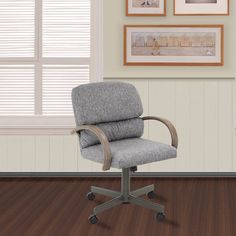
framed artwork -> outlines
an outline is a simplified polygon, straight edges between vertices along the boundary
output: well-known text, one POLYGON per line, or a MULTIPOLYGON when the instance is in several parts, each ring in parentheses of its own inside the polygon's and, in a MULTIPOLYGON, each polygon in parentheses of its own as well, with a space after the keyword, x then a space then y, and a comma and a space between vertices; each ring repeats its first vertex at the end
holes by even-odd
POLYGON ((166 14, 166 0, 126 0, 126 16, 165 16, 166 14))
POLYGON ((124 25, 124 65, 137 66, 177 65, 197 66, 219 66, 223 65, 223 25, 124 25))
POLYGON ((174 0, 174 15, 229 15, 229 0, 174 0))

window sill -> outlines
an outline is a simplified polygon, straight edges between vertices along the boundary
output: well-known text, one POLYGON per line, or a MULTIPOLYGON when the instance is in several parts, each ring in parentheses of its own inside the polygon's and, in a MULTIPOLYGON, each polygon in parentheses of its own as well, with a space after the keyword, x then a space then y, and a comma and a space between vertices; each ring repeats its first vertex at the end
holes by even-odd
POLYGON ((0 135, 70 135, 71 130, 75 127, 74 117, 70 116, 17 116, 11 117, 0 117, 0 135))

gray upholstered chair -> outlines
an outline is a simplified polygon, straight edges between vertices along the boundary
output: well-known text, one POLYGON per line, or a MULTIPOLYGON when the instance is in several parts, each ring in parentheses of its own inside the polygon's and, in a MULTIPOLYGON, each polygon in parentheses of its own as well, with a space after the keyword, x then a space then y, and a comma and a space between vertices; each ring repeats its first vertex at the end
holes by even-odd
POLYGON ((87 198, 92 201, 95 197, 95 194, 102 194, 113 198, 113 199, 95 207, 93 213, 89 218, 90 223, 95 224, 98 220, 96 215, 108 209, 123 203, 130 203, 140 205, 155 211, 157 219, 164 219, 164 206, 151 202, 139 197, 146 194, 150 198, 154 198, 154 185, 150 185, 134 191, 130 191, 130 172, 137 170, 137 166, 148 163, 160 161, 176 157, 178 141, 176 130, 170 122, 164 119, 156 117, 140 117, 143 112, 142 104, 138 93, 134 86, 130 84, 119 82, 103 82, 101 83, 93 83, 79 86, 73 89, 72 96, 73 106, 77 128, 71 133, 78 133, 80 142, 82 156, 87 159, 93 161, 103 164, 103 171, 108 170, 112 167, 122 169, 121 192, 111 190, 93 186, 91 186, 91 192, 87 193, 87 198), (154 120, 159 121, 165 124, 169 130, 172 138, 172 144, 170 145, 152 141, 141 138, 144 128, 144 120, 154 120))

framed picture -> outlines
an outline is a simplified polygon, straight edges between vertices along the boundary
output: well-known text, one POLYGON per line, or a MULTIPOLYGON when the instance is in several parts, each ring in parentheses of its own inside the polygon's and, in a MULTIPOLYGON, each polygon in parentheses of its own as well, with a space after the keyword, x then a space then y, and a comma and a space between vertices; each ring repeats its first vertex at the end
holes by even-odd
POLYGON ((126 25, 124 28, 124 65, 148 66, 165 65, 187 65, 192 66, 196 65, 209 66, 219 66, 223 65, 223 25, 126 25))
POLYGON ((229 0, 174 0, 174 15, 229 15, 229 0))
POLYGON ((126 16, 165 16, 166 14, 166 0, 126 0, 126 16))

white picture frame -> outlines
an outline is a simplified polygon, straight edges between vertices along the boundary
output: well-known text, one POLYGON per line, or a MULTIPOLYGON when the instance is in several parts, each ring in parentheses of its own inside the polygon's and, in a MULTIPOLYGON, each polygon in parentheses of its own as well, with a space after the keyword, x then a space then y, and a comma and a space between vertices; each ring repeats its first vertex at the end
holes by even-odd
POLYGON ((174 0, 174 15, 229 15, 229 0, 174 0))
POLYGON ((165 16, 166 14, 166 0, 125 0, 126 2, 126 16, 165 16))

